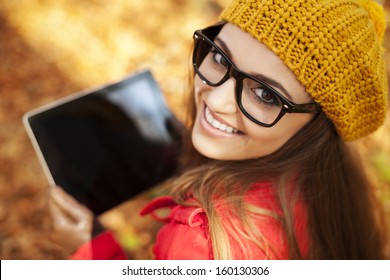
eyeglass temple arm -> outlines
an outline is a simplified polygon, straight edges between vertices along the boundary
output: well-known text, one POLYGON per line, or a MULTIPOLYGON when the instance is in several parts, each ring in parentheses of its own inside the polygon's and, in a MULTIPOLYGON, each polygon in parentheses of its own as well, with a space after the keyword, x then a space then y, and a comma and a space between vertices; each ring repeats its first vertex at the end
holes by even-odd
POLYGON ((308 103, 306 104, 295 104, 287 110, 288 112, 301 113, 320 113, 322 110, 321 106, 317 103, 308 103))

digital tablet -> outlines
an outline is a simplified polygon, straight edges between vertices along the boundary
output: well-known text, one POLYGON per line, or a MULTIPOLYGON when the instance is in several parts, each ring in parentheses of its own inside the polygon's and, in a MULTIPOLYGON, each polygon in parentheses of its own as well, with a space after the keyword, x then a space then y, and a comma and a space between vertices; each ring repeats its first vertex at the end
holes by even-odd
POLYGON ((96 214, 100 214, 161 182, 174 174, 177 167, 177 159, 180 148, 180 137, 181 125, 166 106, 162 92, 149 71, 145 71, 126 78, 118 82, 95 89, 77 93, 27 113, 23 117, 24 124, 51 186, 59 186, 89 208, 96 214))

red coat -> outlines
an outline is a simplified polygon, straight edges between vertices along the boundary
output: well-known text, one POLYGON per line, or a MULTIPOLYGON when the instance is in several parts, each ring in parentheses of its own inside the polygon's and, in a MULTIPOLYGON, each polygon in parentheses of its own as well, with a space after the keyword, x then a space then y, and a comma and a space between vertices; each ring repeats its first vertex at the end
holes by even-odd
MULTIPOLYGON (((157 219, 166 223, 160 230, 157 235, 153 250, 156 259, 193 259, 197 260, 208 259, 214 259, 208 229, 208 222, 207 217, 203 209, 198 207, 185 207, 177 204, 168 196, 163 196, 152 201, 141 211, 142 215, 151 214, 157 219), (155 210, 165 207, 172 208, 169 215, 165 220, 155 216, 155 210)), ((125 254, 111 233, 106 232, 79 248, 72 257, 72 259, 125 259, 125 254)), ((272 248, 268 253, 268 259, 288 259, 289 255, 285 231, 277 219, 266 216, 256 220, 256 226, 272 248)), ((255 184, 245 196, 245 201, 255 205, 272 211, 280 215, 281 210, 270 184, 255 184)), ((243 239, 238 241, 228 234, 232 253, 233 259, 267 259, 267 254, 251 242, 243 239), (238 243, 243 243, 245 248, 240 247, 238 243)), ((307 232, 306 211, 303 202, 298 200, 294 208, 295 228, 299 247, 303 256, 307 256, 309 240, 307 232)), ((228 225, 232 220, 231 216, 225 214, 229 211, 222 206, 217 206, 217 212, 222 218, 222 222, 228 225)))

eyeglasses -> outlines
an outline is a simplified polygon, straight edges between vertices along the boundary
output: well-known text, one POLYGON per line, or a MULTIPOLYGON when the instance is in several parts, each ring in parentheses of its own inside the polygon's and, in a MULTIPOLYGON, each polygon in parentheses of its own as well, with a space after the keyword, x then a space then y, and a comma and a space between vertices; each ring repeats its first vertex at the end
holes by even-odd
POLYGON ((219 86, 232 77, 236 80, 236 90, 235 95, 237 104, 241 112, 252 121, 257 124, 266 127, 272 127, 287 113, 317 113, 321 112, 321 106, 317 103, 296 104, 289 100, 269 85, 253 76, 238 69, 227 55, 213 41, 222 28, 224 24, 223 22, 201 30, 195 31, 194 36, 193 66, 195 71, 203 81, 207 85, 215 87, 219 86))

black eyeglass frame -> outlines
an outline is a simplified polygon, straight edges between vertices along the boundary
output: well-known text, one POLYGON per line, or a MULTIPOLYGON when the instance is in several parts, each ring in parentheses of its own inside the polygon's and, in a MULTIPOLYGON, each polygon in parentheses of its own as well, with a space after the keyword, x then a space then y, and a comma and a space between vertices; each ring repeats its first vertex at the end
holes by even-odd
POLYGON ((213 40, 219 33, 226 22, 220 22, 220 23, 206 28, 195 31, 193 37, 195 43, 194 46, 192 61, 195 72, 199 75, 203 82, 210 86, 216 87, 222 84, 232 77, 236 80, 236 91, 235 93, 236 101, 241 112, 249 119, 255 123, 264 127, 272 127, 287 113, 310 113, 317 114, 322 111, 321 106, 316 102, 301 104, 297 104, 289 100, 272 87, 266 83, 249 74, 242 71, 238 68, 224 52, 224 51, 215 44, 213 40), (245 109, 241 101, 242 97, 243 81, 246 77, 257 82, 271 91, 281 100, 282 104, 281 110, 278 116, 270 125, 259 121, 250 115, 245 109), (195 55, 200 44, 197 42, 200 40, 205 40, 219 52, 228 63, 228 68, 226 73, 220 81, 216 83, 212 83, 202 75, 197 64, 195 55))

